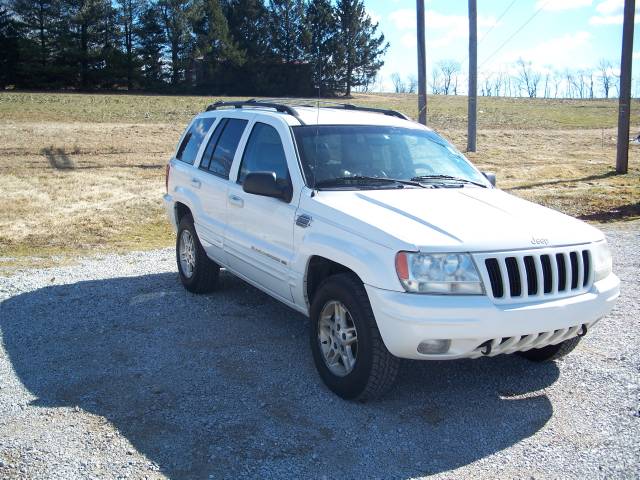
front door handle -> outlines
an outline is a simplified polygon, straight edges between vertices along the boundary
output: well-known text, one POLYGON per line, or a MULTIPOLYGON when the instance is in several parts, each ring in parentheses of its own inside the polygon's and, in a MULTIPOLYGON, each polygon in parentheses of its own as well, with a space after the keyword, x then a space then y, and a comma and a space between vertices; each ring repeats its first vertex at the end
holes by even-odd
POLYGON ((229 196, 229 202, 233 205, 240 207, 243 207, 244 203, 243 199, 240 197, 234 194, 230 195, 229 196))
POLYGON ((192 178, 191 180, 191 184, 194 188, 199 189, 201 186, 201 181, 195 178, 192 178))

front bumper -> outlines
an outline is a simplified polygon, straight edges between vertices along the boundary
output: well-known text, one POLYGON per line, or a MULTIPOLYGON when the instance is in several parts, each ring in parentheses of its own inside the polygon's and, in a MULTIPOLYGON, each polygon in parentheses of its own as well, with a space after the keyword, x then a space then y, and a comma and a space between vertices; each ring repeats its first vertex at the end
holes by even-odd
POLYGON ((582 325, 591 326, 610 312, 619 294, 619 278, 613 274, 594 284, 588 292, 573 297, 520 304, 496 305, 486 296, 458 296, 414 294, 380 289, 365 284, 365 286, 383 340, 388 350, 397 357, 412 359, 431 359, 436 360, 477 357, 482 355, 478 347, 490 340, 497 346, 501 339, 516 338, 509 344, 524 349, 558 343, 579 334, 582 325), (444 354, 422 354, 417 351, 419 343, 431 339, 451 339, 449 351, 444 354), (524 336, 536 335, 537 342, 527 344, 524 336))

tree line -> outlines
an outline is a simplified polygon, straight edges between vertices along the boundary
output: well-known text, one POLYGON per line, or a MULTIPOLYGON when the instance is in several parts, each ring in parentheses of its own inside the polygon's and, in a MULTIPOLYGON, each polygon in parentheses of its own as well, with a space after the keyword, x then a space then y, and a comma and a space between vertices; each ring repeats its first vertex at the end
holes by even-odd
POLYGON ((186 92, 235 95, 281 95, 304 96, 342 94, 349 96, 354 89, 368 89, 383 64, 383 56, 390 45, 366 11, 362 0, 164 0, 0 0, 0 88, 99 90, 123 89, 162 92, 186 92))
MULTIPOLYGON (((479 73, 478 78, 478 94, 482 96, 495 96, 541 98, 567 98, 588 99, 617 97, 619 93, 619 74, 613 67, 613 63, 605 59, 600 60, 596 67, 576 70, 567 69, 555 70, 546 69, 542 71, 534 67, 532 63, 521 58, 504 71, 479 73)), ((447 59, 436 62, 431 72, 429 83, 430 92, 435 95, 458 95, 461 91, 466 93, 467 76, 462 73, 461 64, 455 60, 447 59)), ((416 77, 411 75, 403 79, 397 72, 391 75, 393 90, 397 93, 415 93, 417 85, 416 77)))

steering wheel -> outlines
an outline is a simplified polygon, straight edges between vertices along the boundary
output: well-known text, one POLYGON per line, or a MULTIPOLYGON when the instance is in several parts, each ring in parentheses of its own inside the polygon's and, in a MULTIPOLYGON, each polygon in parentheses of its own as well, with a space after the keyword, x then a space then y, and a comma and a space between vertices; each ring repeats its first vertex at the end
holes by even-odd
POLYGON ((384 178, 389 178, 388 174, 383 170, 378 168, 374 168, 369 170, 365 173, 361 171, 342 170, 342 176, 348 177, 349 176, 364 176, 384 178))
POLYGON ((414 172, 419 169, 423 169, 427 171, 427 174, 434 174, 436 173, 434 169, 433 169, 431 165, 424 163, 417 163, 413 165, 414 171, 414 172))

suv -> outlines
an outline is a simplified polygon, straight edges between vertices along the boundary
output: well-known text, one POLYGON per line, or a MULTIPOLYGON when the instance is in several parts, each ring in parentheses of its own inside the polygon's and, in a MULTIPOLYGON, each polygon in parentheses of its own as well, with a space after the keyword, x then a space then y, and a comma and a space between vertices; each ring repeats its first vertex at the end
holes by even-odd
POLYGON ((619 280, 612 272, 612 258, 603 233, 586 223, 495 189, 495 176, 482 173, 440 135, 397 112, 336 104, 301 105, 251 101, 217 102, 195 117, 179 141, 175 155, 167 165, 165 207, 177 233, 176 256, 181 281, 189 292, 201 293, 213 290, 222 267, 311 319, 310 343, 315 365, 326 386, 343 398, 364 400, 380 395, 394 382, 401 359, 444 360, 517 353, 535 362, 558 358, 572 350, 591 327, 610 311, 619 293, 619 280))

